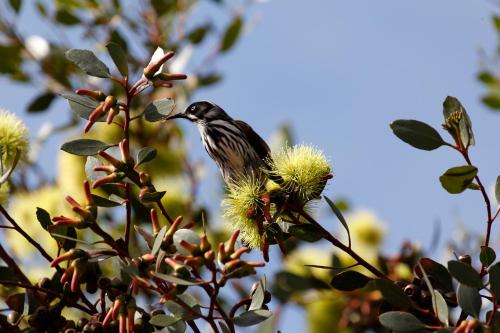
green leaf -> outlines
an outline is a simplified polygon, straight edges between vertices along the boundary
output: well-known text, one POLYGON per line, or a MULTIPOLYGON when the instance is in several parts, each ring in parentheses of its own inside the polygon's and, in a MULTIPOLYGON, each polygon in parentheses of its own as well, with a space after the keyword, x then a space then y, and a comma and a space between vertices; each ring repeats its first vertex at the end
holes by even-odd
POLYGON ((156 157, 157 153, 157 151, 155 148, 149 147, 144 147, 138 152, 137 161, 137 165, 139 165, 148 162, 152 160, 156 157))
POLYGON ((158 233, 155 238, 155 239, 151 253, 152 255, 156 255, 158 252, 160 248, 164 237, 167 231, 168 231, 167 226, 163 226, 158 233))
POLYGON ((23 313, 24 309, 24 306, 26 295, 25 293, 18 293, 10 295, 5 299, 5 302, 9 308, 10 309, 19 313, 23 313))
POLYGON ((95 204, 96 205, 100 207, 116 207, 121 205, 121 203, 113 201, 103 197, 93 194, 92 193, 92 198, 95 204))
POLYGON ((12 9, 17 13, 19 13, 20 10, 22 5, 22 1, 20 0, 9 0, 9 3, 12 9))
POLYGON ((165 327, 170 326, 182 319, 171 315, 163 314, 159 314, 154 316, 149 320, 149 324, 156 326, 165 327))
POLYGON ((64 25, 70 26, 78 24, 81 22, 79 18, 72 13, 65 9, 58 9, 55 16, 55 20, 59 23, 63 24, 64 25))
POLYGON ((495 27, 497 31, 500 31, 500 16, 498 16, 494 15, 493 18, 493 22, 495 27))
MULTIPOLYGON (((65 92, 60 94, 60 96, 68 100, 72 112, 84 119, 88 119, 91 113, 99 106, 98 102, 87 96, 83 96, 70 92, 65 92)), ((105 121, 107 115, 103 115, 96 121, 105 121)))
POLYGON ((27 111, 30 112, 37 112, 46 110, 51 104, 54 99, 56 95, 50 92, 46 92, 38 96, 33 100, 32 100, 28 106, 27 111))
POLYGON ((141 198, 141 201, 145 203, 152 203, 156 202, 162 198, 166 193, 166 191, 158 191, 156 192, 148 192, 143 194, 141 198))
POLYGON ((224 33, 223 37, 222 38, 220 48, 220 52, 225 52, 232 48, 234 46, 240 35, 242 30, 243 22, 240 16, 236 16, 232 22, 229 25, 224 33))
POLYGON ((464 166, 454 167, 447 170, 439 179, 443 188, 447 190, 450 194, 457 194, 463 192, 472 182, 477 175, 478 169, 473 166, 466 165, 464 166))
POLYGON ((144 113, 145 119, 150 122, 156 122, 164 119, 175 109, 175 104, 173 100, 169 98, 162 99, 156 100, 146 106, 144 113))
POLYGON ((176 297, 181 300, 189 306, 190 310, 187 309, 177 303, 173 301, 167 301, 165 304, 168 310, 175 316, 180 317, 185 320, 190 320, 198 318, 201 314, 201 309, 198 300, 192 296, 188 294, 183 294, 176 297))
POLYGON ((98 152, 106 150, 108 148, 114 146, 103 142, 98 140, 88 139, 78 139, 64 143, 61 147, 61 151, 62 150, 68 153, 80 156, 87 156, 96 155, 98 152))
POLYGON ((348 237, 348 246, 351 247, 351 237, 349 228, 347 223, 340 210, 334 203, 332 200, 325 196, 323 196, 326 201, 345 229, 347 233, 348 237))
POLYGON ((500 176, 497 176, 495 187, 495 197, 498 204, 500 204, 500 176))
POLYGON ((500 262, 498 262, 488 269, 488 273, 489 271, 489 276, 490 288, 495 295, 496 295, 498 300, 500 297, 500 262))
POLYGON ((480 259, 480 260, 483 265, 487 267, 491 265, 495 260, 496 258, 496 254, 494 250, 490 247, 486 246, 481 246, 480 259))
MULTIPOLYGON (((435 287, 449 291, 453 291, 452 278, 446 267, 439 263, 429 258, 422 258, 418 261, 428 275, 432 276, 434 280, 434 287, 435 287)), ((416 266, 415 272, 418 277, 421 278, 424 276, 420 270, 419 266, 416 266)))
POLYGON ((481 288, 483 285, 481 278, 478 272, 477 272, 469 265, 460 261, 454 260, 448 261, 448 269, 452 276, 458 281, 462 284, 464 284, 468 286, 477 288, 481 288))
POLYGON ((496 82, 496 78, 495 77, 492 73, 487 71, 484 71, 478 74, 478 80, 486 84, 492 84, 496 82))
POLYGON ((160 273, 156 272, 153 272, 153 275, 168 282, 172 283, 176 283, 177 285, 192 286, 203 284, 203 282, 199 282, 183 279, 173 276, 160 273))
POLYGON ((127 56, 125 52, 119 44, 112 42, 111 42, 106 45, 108 52, 117 68, 123 76, 128 76, 128 65, 127 56))
POLYGON ((236 326, 245 327, 252 326, 257 324, 267 319, 272 316, 272 313, 268 310, 260 309, 258 310, 253 310, 244 312, 238 316, 231 319, 236 326))
POLYGON ((202 75, 203 74, 198 77, 198 84, 200 87, 209 86, 214 84, 218 82, 222 79, 222 76, 220 74, 216 73, 210 73, 202 75))
POLYGON ((298 239, 303 240, 309 242, 315 242, 323 238, 323 234, 319 228, 312 224, 300 224, 296 225, 292 225, 288 230, 289 233, 298 239))
POLYGON ((435 298, 435 305, 436 303, 435 313, 437 314, 438 318, 445 326, 449 326, 449 310, 446 301, 440 292, 434 289, 433 293, 435 298))
POLYGON ((400 311, 390 311, 392 312, 387 312, 379 316, 380 323, 385 327, 399 333, 414 332, 421 331, 425 329, 425 325, 417 318, 413 315, 409 313, 400 311))
POLYGON ((262 281, 258 281, 257 283, 257 287, 252 294, 251 299, 251 303, 248 309, 249 310, 254 310, 261 309, 264 304, 265 292, 265 290, 262 281))
POLYGON ((481 297, 477 288, 468 286, 464 284, 460 283, 457 292, 457 300, 459 305, 463 311, 472 316, 478 318, 481 307, 481 297))
POLYGON ((230 329, 227 326, 223 321, 219 321, 218 323, 219 323, 220 328, 222 332, 223 333, 231 333, 230 329))
POLYGON ((103 78, 110 78, 111 76, 108 67, 100 60, 96 57, 94 53, 88 50, 78 49, 71 49, 66 52, 67 59, 74 63, 88 75, 103 78))
POLYGON ((411 299, 405 294, 401 288, 396 285, 391 281, 384 279, 376 279, 371 282, 374 286, 378 290, 382 293, 384 300, 395 306, 406 308, 411 308, 413 305, 411 299))
POLYGON ((348 270, 338 274, 334 276, 330 284, 336 289, 343 291, 351 291, 362 288, 369 282, 372 280, 372 279, 356 271, 348 270))
POLYGON ((207 33, 211 29, 211 25, 204 25, 199 27, 198 27, 191 31, 187 36, 187 37, 191 43, 196 45, 197 44, 201 43, 204 39, 207 33))
POLYGON ((50 214, 45 210, 43 208, 37 207, 36 212, 36 217, 43 229, 48 230, 48 228, 51 224, 52 225, 50 214))
POLYGON ((472 129, 472 124, 470 119, 465 109, 457 98, 448 95, 443 103, 443 110, 444 118, 447 119, 451 113, 456 112, 462 112, 462 117, 459 124, 460 134, 461 140, 467 147, 470 145, 475 145, 475 141, 474 136, 472 129))
POLYGON ((496 110, 500 109, 500 96, 496 95, 498 94, 490 93, 492 94, 487 95, 482 98, 482 102, 487 106, 495 110, 496 110))
POLYGON ((445 144, 439 133, 435 129, 423 122, 415 120, 395 120, 390 126, 394 134, 403 141, 416 148, 429 151, 436 149, 445 144))

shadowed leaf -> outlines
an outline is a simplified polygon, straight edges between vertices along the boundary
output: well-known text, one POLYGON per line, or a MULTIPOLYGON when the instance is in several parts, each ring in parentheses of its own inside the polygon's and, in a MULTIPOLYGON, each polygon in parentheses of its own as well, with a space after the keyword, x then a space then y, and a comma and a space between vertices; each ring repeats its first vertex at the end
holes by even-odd
POLYGON ((128 64, 127 57, 125 52, 119 44, 112 42, 111 42, 106 45, 108 52, 119 71, 123 76, 128 76, 128 64))
POLYGON ((343 291, 351 291, 362 288, 369 282, 373 280, 356 271, 344 271, 334 276, 330 284, 336 289, 343 291))
POLYGON ((103 142, 98 140, 88 139, 79 139, 71 141, 65 143, 61 146, 61 150, 62 150, 68 153, 80 156, 88 156, 95 155, 99 152, 105 150, 114 145, 107 144, 103 142))
POLYGON ((67 59, 74 63, 88 75, 103 78, 107 78, 111 77, 108 67, 100 60, 98 59, 92 51, 81 49, 71 49, 66 52, 67 59))
POLYGON ((478 288, 482 287, 482 281, 479 273, 474 270, 471 266, 465 263, 456 260, 448 261, 448 269, 452 276, 462 284, 469 285, 467 286, 478 288))
POLYGON ((396 136, 405 142, 416 148, 424 150, 434 150, 445 144, 439 133, 433 128, 425 123, 415 120, 395 120, 390 126, 396 136))
POLYGON ((477 168, 473 166, 466 165, 464 166, 454 167, 447 170, 439 179, 442 185, 449 193, 453 194, 457 194, 463 192, 472 182, 477 174, 477 168))
POLYGON ((399 333, 414 332, 421 331, 426 327, 420 320, 410 313, 398 311, 390 311, 392 312, 387 312, 379 316, 380 323, 385 327, 399 333))
POLYGON ((468 286, 464 284, 459 284, 457 292, 457 300, 459 304, 463 311, 472 316, 478 318, 481 306, 481 297, 477 288, 468 286))

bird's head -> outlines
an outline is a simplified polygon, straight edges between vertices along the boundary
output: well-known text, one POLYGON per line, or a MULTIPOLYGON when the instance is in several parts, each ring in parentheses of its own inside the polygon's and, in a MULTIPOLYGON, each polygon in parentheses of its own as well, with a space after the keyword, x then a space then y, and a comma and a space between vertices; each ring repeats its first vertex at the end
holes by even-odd
POLYGON ((211 102, 205 101, 199 101, 191 104, 186 108, 184 112, 181 112, 168 117, 167 119, 183 118, 191 121, 197 123, 206 123, 211 121, 220 119, 224 120, 231 119, 222 108, 211 102))

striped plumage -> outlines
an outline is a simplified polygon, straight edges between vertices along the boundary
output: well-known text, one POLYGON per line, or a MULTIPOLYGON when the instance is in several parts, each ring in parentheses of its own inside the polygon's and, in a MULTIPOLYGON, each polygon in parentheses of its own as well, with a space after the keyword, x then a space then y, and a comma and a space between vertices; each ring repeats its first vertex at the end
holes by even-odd
POLYGON ((196 123, 205 149, 218 166, 226 183, 236 180, 243 176, 264 177, 263 170, 267 167, 266 163, 269 159, 270 149, 263 139, 245 122, 233 119, 221 108, 213 103, 205 101, 192 103, 184 112, 169 117, 168 119, 179 118, 184 118, 196 123))

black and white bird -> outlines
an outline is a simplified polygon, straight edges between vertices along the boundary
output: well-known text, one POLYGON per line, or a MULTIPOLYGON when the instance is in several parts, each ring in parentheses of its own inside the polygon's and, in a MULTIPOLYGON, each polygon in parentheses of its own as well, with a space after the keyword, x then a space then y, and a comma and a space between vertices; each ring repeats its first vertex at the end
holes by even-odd
POLYGON ((242 121, 233 119, 221 108, 216 104, 206 101, 195 102, 188 106, 184 112, 178 113, 168 117, 167 119, 183 118, 189 120, 197 125, 205 149, 218 166, 226 184, 236 181, 242 177, 255 177, 260 178, 265 175, 264 170, 267 169, 267 164, 270 160, 270 151, 269 147, 263 139, 246 123, 242 121))

